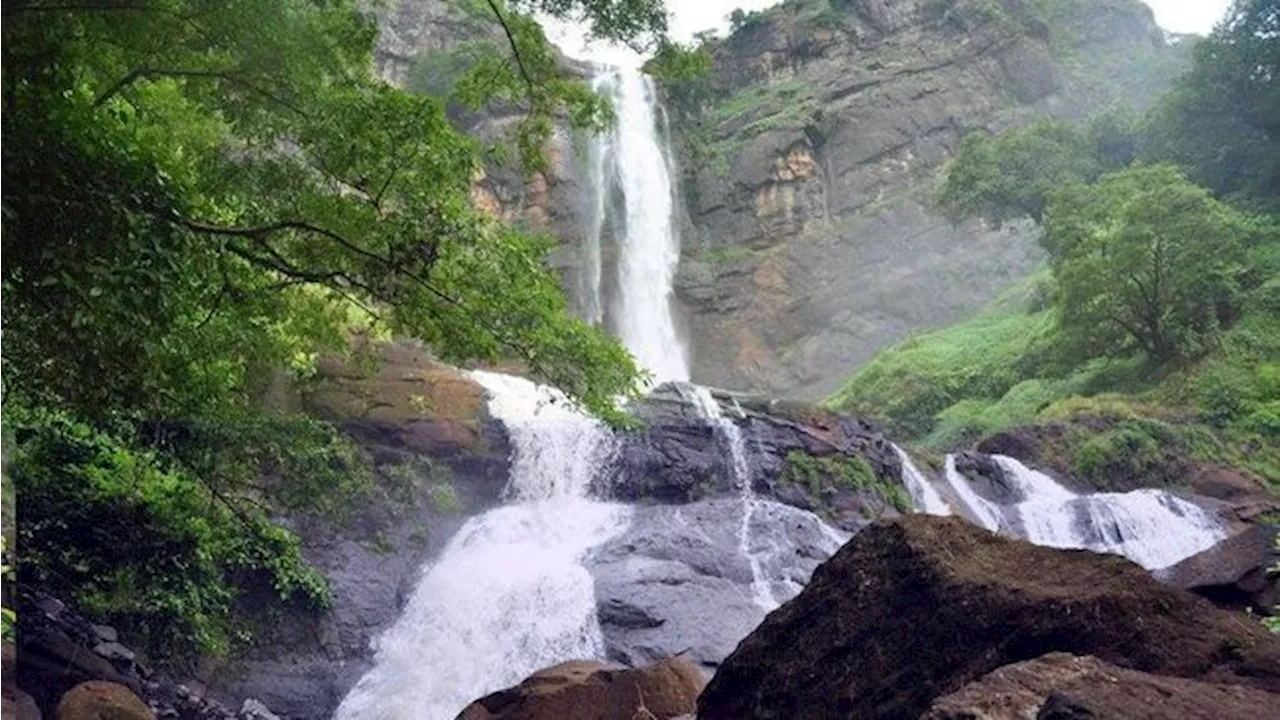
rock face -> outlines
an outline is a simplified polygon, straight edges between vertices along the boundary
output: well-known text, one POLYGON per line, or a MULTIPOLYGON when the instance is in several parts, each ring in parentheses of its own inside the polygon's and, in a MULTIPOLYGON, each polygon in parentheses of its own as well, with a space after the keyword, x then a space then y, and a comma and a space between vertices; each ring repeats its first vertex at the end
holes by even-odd
POLYGON ((1187 720, 1254 720, 1275 715, 1280 704, 1280 696, 1249 687, 1216 684, 1152 674, 1121 668, 1093 657, 1079 657, 1063 653, 1051 653, 1036 659, 1005 666, 936 701, 921 720, 1101 720, 1105 718, 1123 718, 1127 720, 1161 720, 1172 717, 1187 720))
POLYGON ((349 359, 326 358, 319 361, 317 377, 303 388, 278 393, 288 402, 330 421, 347 432, 371 458, 381 493, 362 505, 346 525, 338 527, 319 518, 291 518, 287 521, 303 540, 304 556, 327 576, 334 594, 333 608, 322 616, 289 615, 273 627, 271 636, 226 665, 205 667, 197 679, 213 694, 233 706, 246 696, 260 699, 276 712, 291 718, 326 718, 370 665, 373 654, 370 643, 398 617, 413 588, 422 564, 445 544, 467 516, 495 505, 507 481, 509 448, 503 425, 488 417, 481 388, 455 368, 437 362, 421 347, 411 343, 368 346, 349 359))
POLYGON ((637 669, 615 669, 595 661, 570 661, 535 673, 518 686, 488 695, 464 709, 457 720, 666 720, 694 712, 697 695, 706 683, 697 667, 682 658, 671 658, 637 669))
POLYGON ((1161 572, 1159 576, 1167 584, 1192 591, 1224 607, 1240 610, 1249 609, 1268 612, 1280 602, 1280 578, 1272 575, 1271 570, 1280 560, 1280 553, 1276 548, 1277 527, 1273 525, 1256 525, 1161 572))
POLYGON ((1079 117, 1118 99, 1142 106, 1176 73, 1184 48, 1167 47, 1146 6, 1135 0, 1059 3, 1052 17, 1042 16, 1033 2, 966 0, 848 0, 793 0, 750 17, 735 34, 713 46, 716 93, 698 92, 690 107, 669 102, 682 164, 688 217, 677 293, 690 312, 695 381, 724 387, 765 391, 811 399, 828 395, 852 368, 913 331, 954 321, 979 307, 1043 258, 1026 227, 994 232, 972 223, 956 227, 931 210, 932 180, 967 132, 1000 130, 1046 114, 1079 117))
POLYGON ((997 536, 956 519, 915 515, 869 527, 816 570, 809 585, 796 598, 773 613, 726 659, 699 700, 699 718, 910 718, 925 712, 935 699, 1003 665, 1057 651, 1094 656, 1106 662, 1141 671, 1280 691, 1280 639, 1192 594, 1165 587, 1127 560, 1085 552, 1047 549, 997 536))

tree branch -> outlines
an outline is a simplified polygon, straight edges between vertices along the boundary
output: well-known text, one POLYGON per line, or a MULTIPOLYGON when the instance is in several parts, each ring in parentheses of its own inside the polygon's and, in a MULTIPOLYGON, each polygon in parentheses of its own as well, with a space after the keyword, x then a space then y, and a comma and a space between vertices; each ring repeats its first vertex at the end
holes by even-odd
POLYGON ((131 71, 98 96, 93 103, 94 108, 99 107, 122 90, 140 79, 160 77, 187 77, 216 79, 244 87, 299 115, 306 117, 306 113, 295 105, 276 95, 236 76, 241 70, 194 70, 149 68, 143 67, 131 71))
POLYGON ((485 0, 502 27, 522 76, 530 90, 530 95, 535 90, 536 86, 524 63, 519 51, 513 32, 499 8, 495 0, 485 0))

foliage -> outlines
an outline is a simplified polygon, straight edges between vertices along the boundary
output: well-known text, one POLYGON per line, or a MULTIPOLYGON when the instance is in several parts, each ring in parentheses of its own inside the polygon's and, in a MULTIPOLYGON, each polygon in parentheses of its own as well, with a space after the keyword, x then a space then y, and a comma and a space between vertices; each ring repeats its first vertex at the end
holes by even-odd
POLYGON ((1176 163, 1187 171, 1190 178, 1224 196, 1232 196, 1275 209, 1280 192, 1280 45, 1275 40, 1280 31, 1280 3, 1275 0, 1235 0, 1224 19, 1210 37, 1196 45, 1193 68, 1176 82, 1174 88, 1166 94, 1147 120, 1142 153, 1146 159, 1176 163))
POLYGON ((1026 217, 1038 222, 1042 217, 1052 192, 1064 184, 1091 180, 1100 172, 1099 164, 1090 152, 1088 135, 1075 126, 1056 120, 1045 120, 995 136, 974 133, 966 136, 948 169, 937 201, 943 210, 956 221, 969 217, 979 217, 994 225, 1026 217))
POLYGON ((1152 474, 1158 474, 1169 469, 1163 450, 1172 433, 1162 431, 1157 421, 1124 420, 1115 427, 1090 435, 1072 448, 1069 460, 1073 475, 1089 481, 1099 488, 1110 489, 1117 480, 1143 478, 1146 484, 1166 484, 1177 479, 1169 477, 1152 478, 1152 474))
POLYGON ((811 497, 820 502, 826 501, 828 493, 843 488, 855 491, 870 491, 901 512, 909 512, 912 507, 910 497, 899 483, 887 478, 880 478, 867 460, 857 454, 819 456, 796 450, 788 453, 781 477, 782 481, 805 489, 811 497))
POLYGON ((673 113, 677 121, 695 117, 701 113, 705 103, 714 98, 715 80, 711 62, 711 54, 704 44, 692 47, 670 42, 661 46, 652 58, 645 63, 643 70, 660 81, 666 108, 673 113))
POLYGON ((1088 357, 1121 355, 1139 349, 1158 363, 1204 352, 1238 309, 1246 217, 1212 198, 1207 191, 1190 183, 1172 166, 1137 167, 1105 177, 1093 186, 1070 185, 1056 194, 1044 223, 1043 243, 1052 251, 1051 266, 1058 285, 1061 326, 1070 341, 1086 349, 1088 357))
POLYGON ((4 422, 15 435, 11 470, 21 490, 19 540, 24 553, 19 575, 24 583, 36 583, 133 635, 162 659, 186 658, 197 652, 224 653, 234 640, 246 639, 234 611, 241 598, 276 597, 283 601, 321 609, 330 601, 324 578, 304 563, 296 536, 272 524, 261 506, 247 499, 233 501, 195 476, 60 413, 20 410, 6 403, 4 422))
MULTIPOLYGON (((8 606, 0 607, 0 641, 7 643, 12 643, 16 641, 15 631, 17 624, 16 612, 8 606)), ((6 540, 0 535, 0 582, 7 584, 12 582, 14 571, 13 566, 8 563, 9 559, 6 540)))

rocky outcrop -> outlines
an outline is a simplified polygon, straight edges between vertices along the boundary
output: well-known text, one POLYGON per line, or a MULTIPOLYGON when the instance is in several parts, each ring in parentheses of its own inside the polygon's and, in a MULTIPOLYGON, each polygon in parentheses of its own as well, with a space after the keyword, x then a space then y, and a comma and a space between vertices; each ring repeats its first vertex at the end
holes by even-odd
POLYGON ((291 718, 326 718, 372 662, 372 641, 398 617, 413 588, 422 564, 442 547, 468 516, 495 505, 507 481, 509 448, 503 425, 488 416, 482 389, 457 369, 438 362, 418 343, 358 344, 352 357, 320 359, 316 376, 299 388, 277 388, 277 400, 330 421, 349 434, 372 461, 377 492, 356 508, 344 525, 311 516, 281 519, 302 538, 305 557, 327 577, 335 600, 324 615, 287 614, 261 641, 224 664, 207 663, 192 684, 233 705, 245 697, 259 698, 280 715, 291 718))
POLYGON ((810 398, 826 396, 852 368, 913 331, 954 321, 980 307, 1043 257, 1025 226, 995 232, 975 224, 953 225, 931 209, 932 180, 966 133, 1003 129, 1046 114, 1080 117, 1117 99, 1141 105, 1176 74, 1184 48, 1168 48, 1147 7, 1136 0, 1057 3, 1052 17, 1040 15, 1038 2, 960 0, 852 1, 794 0, 750 17, 734 35, 713 45, 714 91, 699 91, 690 106, 672 106, 689 217, 677 290, 691 317, 695 380, 709 384, 810 398))
POLYGON ((699 718, 910 718, 925 712, 934 700, 1003 665, 1057 652, 1094 656, 1103 661, 1140 671, 1280 692, 1280 638, 1189 593, 1165 587, 1127 560, 1080 551, 1054 550, 1000 537, 956 519, 916 515, 879 523, 863 531, 815 571, 811 582, 796 598, 773 613, 723 663, 699 700, 699 718))
POLYGON ((1275 715, 1280 696, 1249 687, 1208 683, 1189 679, 1155 675, 1119 667, 1092 657, 1079 657, 1064 653, 1051 653, 1036 659, 1005 666, 936 701, 921 720, 1098 720, 1121 717, 1127 720, 1163 720, 1170 717, 1185 720, 1254 720, 1275 715))
POLYGON ((64 720, 135 720, 155 717, 180 720, 280 720, 256 699, 242 700, 237 711, 148 667, 111 627, 93 624, 56 598, 24 586, 18 593, 19 642, 15 655, 5 654, 5 710, 22 710, 16 717, 22 720, 43 717, 64 720))
POLYGON ((1280 561, 1280 551, 1276 546, 1277 530, 1276 525, 1256 525, 1210 548, 1158 573, 1158 577, 1170 585, 1192 591, 1223 607, 1239 610, 1248 609, 1268 614, 1280 601, 1280 578, 1271 571, 1280 561))
POLYGON ((694 712, 697 696, 706 682, 697 668, 683 658, 671 658, 637 669, 617 669, 595 661, 571 661, 536 672, 518 686, 497 692, 480 699, 462 711, 457 720, 668 720, 694 712))

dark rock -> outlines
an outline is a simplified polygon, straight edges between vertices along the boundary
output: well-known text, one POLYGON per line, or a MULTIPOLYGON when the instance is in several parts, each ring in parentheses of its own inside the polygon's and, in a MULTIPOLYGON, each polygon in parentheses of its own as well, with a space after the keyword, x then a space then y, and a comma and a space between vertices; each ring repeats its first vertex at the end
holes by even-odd
POLYGON ((967 451, 955 454, 955 465, 957 470, 971 480, 971 486, 976 493, 988 500, 1003 505, 1015 504, 1026 498, 1020 497, 1015 487, 1010 484, 1004 470, 991 454, 967 451))
MULTIPOLYGON (((594 578, 600 624, 610 660, 637 667, 680 652, 710 672, 763 618, 768 608, 756 599, 752 569, 741 549, 742 501, 738 498, 726 498, 677 506, 636 507, 627 531, 592 552, 586 563, 594 578)), ((768 609, 795 595, 817 565, 837 548, 840 540, 824 531, 816 517, 777 503, 759 502, 752 512, 748 538, 769 596, 768 609)))
POLYGON ((104 643, 118 643, 119 637, 117 630, 111 626, 96 624, 92 626, 94 634, 104 643))
POLYGON ((1249 720, 1275 716, 1275 708, 1280 707, 1280 696, 1249 687, 1208 683, 1182 678, 1157 675, 1121 668, 1093 657, 1080 657, 1064 653, 1051 653, 1036 659, 1004 666, 954 692, 937 699, 921 720, 1022 720, 1033 717, 1039 720, 1155 720, 1169 718, 1204 720, 1249 720))
POLYGON ((723 663, 699 701, 699 718, 894 718, 918 716, 937 698, 1003 665, 1057 651, 1098 656, 1101 660, 1137 670, 1280 691, 1280 639, 1192 594, 1163 586, 1137 566, 1119 557, 1043 548, 998 536, 957 519, 916 515, 878 523, 863 531, 818 569, 802 593, 770 615, 723 663))
POLYGON ((135 652, 117 642, 105 642, 94 646, 93 651, 99 655, 109 660, 130 663, 134 662, 136 658, 135 652))
POLYGON ((535 673, 519 685, 481 698, 462 711, 457 720, 636 720, 642 718, 669 720, 692 712, 705 681, 696 666, 682 658, 669 658, 640 669, 614 669, 595 661, 571 661, 535 673))
POLYGON ((1280 559, 1275 545, 1278 530, 1275 526, 1255 525, 1208 549, 1159 572, 1157 576, 1169 585, 1192 591, 1223 607, 1238 610, 1250 608, 1267 612, 1280 601, 1280 579, 1270 574, 1270 570, 1280 559))

